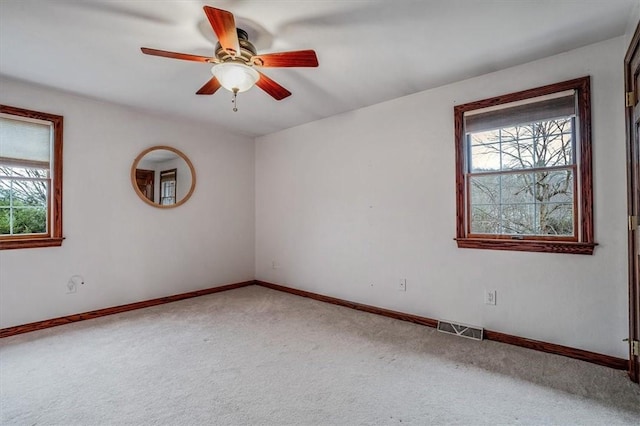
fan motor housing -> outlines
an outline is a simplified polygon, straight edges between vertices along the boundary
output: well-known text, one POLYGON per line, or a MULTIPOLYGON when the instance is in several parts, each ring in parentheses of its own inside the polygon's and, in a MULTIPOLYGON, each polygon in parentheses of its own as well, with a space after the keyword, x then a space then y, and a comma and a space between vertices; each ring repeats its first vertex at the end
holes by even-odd
POLYGON ((236 28, 240 49, 239 54, 235 57, 227 52, 218 42, 215 47, 215 57, 223 62, 232 61, 239 61, 244 63, 247 65, 251 65, 251 58, 257 54, 257 51, 253 44, 249 41, 247 32, 239 28, 236 28))

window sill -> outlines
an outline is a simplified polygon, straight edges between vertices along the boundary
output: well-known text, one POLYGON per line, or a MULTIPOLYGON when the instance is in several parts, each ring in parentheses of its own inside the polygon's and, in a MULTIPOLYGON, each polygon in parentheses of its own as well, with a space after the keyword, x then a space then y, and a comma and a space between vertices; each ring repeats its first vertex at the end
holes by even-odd
POLYGON ((50 247, 58 247, 62 245, 63 238, 23 238, 19 239, 5 240, 0 240, 0 250, 19 249, 31 248, 50 247))
POLYGON ((479 249, 502 250, 535 252, 556 253, 577 254, 592 255, 595 247, 598 243, 534 240, 515 240, 493 239, 461 238, 455 238, 459 248, 470 248, 479 249))

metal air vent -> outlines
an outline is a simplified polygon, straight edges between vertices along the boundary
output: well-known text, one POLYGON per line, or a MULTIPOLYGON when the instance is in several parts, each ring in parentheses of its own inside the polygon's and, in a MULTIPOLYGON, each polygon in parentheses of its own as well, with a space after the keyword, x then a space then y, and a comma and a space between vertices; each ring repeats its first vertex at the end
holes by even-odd
POLYGON ((483 340, 483 328, 475 326, 448 321, 442 320, 438 320, 437 330, 442 332, 459 336, 475 340, 483 340))

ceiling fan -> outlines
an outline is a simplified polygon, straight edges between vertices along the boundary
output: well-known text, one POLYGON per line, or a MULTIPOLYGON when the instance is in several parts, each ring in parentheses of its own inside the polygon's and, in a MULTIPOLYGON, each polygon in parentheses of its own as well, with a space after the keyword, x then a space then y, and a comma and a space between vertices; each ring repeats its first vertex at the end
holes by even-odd
POLYGON ((215 47, 213 57, 171 52, 167 51, 142 47, 141 51, 145 54, 177 59, 214 64, 211 71, 214 76, 197 91, 198 95, 212 95, 221 87, 233 92, 234 111, 238 111, 235 105, 237 94, 245 91, 256 85, 277 100, 281 100, 291 95, 289 91, 256 69, 256 67, 318 67, 318 62, 315 50, 302 50, 258 55, 256 49, 248 39, 248 35, 246 31, 236 27, 233 14, 227 11, 204 5, 204 11, 219 41, 215 47))

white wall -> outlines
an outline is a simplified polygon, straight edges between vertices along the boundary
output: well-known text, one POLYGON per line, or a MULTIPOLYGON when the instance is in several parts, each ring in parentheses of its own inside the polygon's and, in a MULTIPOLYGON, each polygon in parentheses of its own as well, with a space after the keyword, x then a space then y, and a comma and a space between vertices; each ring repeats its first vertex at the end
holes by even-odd
POLYGON ((434 318, 442 318, 480 325, 492 330, 626 358, 628 325, 627 306, 625 138, 623 99, 623 74, 624 36, 542 60, 383 103, 256 139, 256 278, 335 297, 434 318), (459 104, 583 76, 592 76, 595 215, 596 238, 599 243, 594 256, 457 249, 455 242, 455 190, 453 106, 459 104), (483 289, 497 289, 497 306, 483 305, 483 289), (407 278, 407 292, 398 292, 398 279, 407 278))
POLYGON ((630 43, 637 27, 640 23, 640 1, 635 6, 632 12, 628 18, 628 22, 627 27, 625 31, 625 35, 626 39, 625 42, 625 46, 628 46, 630 43))
POLYGON ((61 247, 0 251, 0 328, 143 300, 254 279, 254 141, 249 138, 231 135, 216 128, 149 115, 136 111, 2 78, 0 82, 0 103, 64 115, 63 231, 66 238, 61 247), (130 168, 135 157, 143 150, 153 145, 170 145, 184 152, 193 162, 197 175, 197 186, 192 198, 184 205, 174 209, 158 209, 145 204, 134 192, 130 179, 130 168), (67 282, 74 273, 84 275, 85 283, 76 294, 67 295, 67 282))

